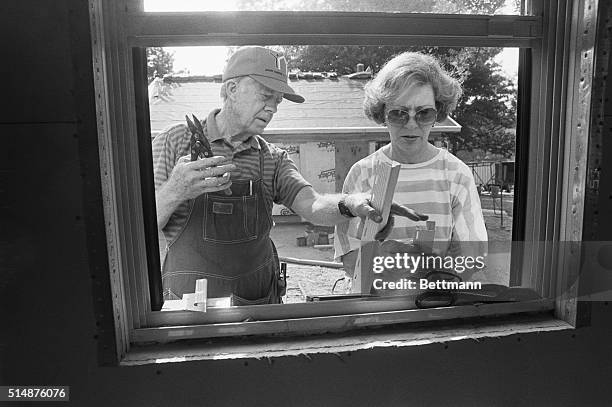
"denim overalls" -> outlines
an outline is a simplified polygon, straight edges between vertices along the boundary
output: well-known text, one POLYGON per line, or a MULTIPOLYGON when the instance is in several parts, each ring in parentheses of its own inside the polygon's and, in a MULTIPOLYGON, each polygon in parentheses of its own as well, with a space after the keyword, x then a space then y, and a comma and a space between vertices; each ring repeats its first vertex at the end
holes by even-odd
POLYGON ((264 151, 260 140, 259 145, 259 176, 255 179, 232 179, 232 196, 226 196, 223 191, 203 194, 192 201, 187 222, 177 237, 169 246, 162 270, 162 279, 165 299, 181 298, 183 293, 194 293, 196 279, 204 278, 208 279, 208 298, 232 296, 232 305, 249 305, 275 303, 280 303, 279 272, 279 262, 276 249, 268 234, 273 224, 272 215, 272 198, 264 186, 263 180, 264 166, 264 151))

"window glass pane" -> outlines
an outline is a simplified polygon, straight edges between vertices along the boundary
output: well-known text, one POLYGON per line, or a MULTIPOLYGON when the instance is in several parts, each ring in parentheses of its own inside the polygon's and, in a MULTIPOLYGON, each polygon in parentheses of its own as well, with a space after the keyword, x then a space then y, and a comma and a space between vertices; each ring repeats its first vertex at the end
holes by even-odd
MULTIPOLYGON (((450 74, 461 81, 463 94, 450 118, 436 123, 429 135, 429 142, 440 149, 446 150, 467 165, 467 170, 474 180, 473 184, 484 222, 489 243, 487 266, 470 277, 475 281, 508 285, 510 269, 515 174, 519 163, 515 163, 516 111, 518 50, 511 48, 468 48, 357 46, 271 46, 287 56, 291 76, 289 85, 307 100, 302 105, 283 100, 263 135, 286 151, 304 177, 320 193, 340 192, 348 170, 354 162, 380 149, 389 142, 389 130, 367 118, 363 112, 364 86, 381 68, 387 60, 404 51, 415 51, 435 56, 450 74), (350 129, 367 134, 357 141, 337 142, 333 137, 350 134, 350 129), (304 134, 311 134, 326 128, 330 135, 306 140, 304 134), (350 163, 346 158, 356 147, 360 147, 350 163)), ((152 138, 178 123, 185 123, 186 113, 205 120, 210 111, 221 106, 221 73, 226 60, 235 51, 236 47, 181 47, 177 48, 148 48, 149 101, 152 138)), ((346 292, 348 285, 342 269, 322 266, 316 262, 335 262, 333 228, 306 223, 285 206, 275 204, 272 212, 276 225, 270 233, 281 257, 305 260, 307 264, 288 263, 288 284, 285 302, 304 302, 308 296, 326 295, 346 292)), ((171 220, 175 225, 165 230, 167 240, 173 241, 188 214, 184 213, 171 220)), ((439 208, 425 207, 418 210, 435 217, 439 208)), ((441 219, 435 227, 448 228, 441 219)))
POLYGON ((192 0, 144 0, 145 11, 152 12, 197 11, 337 11, 360 12, 390 12, 423 13, 463 14, 510 15, 517 15, 521 14, 520 0, 435 0, 426 2, 419 0, 380 0, 376 1, 368 0, 232 0, 214 1, 192 0))

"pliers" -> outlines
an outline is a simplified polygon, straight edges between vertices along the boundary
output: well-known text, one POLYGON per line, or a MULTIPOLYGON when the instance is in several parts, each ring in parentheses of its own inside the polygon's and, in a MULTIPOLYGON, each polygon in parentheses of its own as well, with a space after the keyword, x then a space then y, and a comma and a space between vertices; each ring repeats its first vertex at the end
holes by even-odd
POLYGON ((192 115, 193 121, 186 115, 185 117, 187 122, 188 127, 191 133, 191 140, 190 144, 191 154, 191 161, 195 161, 201 157, 205 158, 209 158, 213 156, 213 154, 211 146, 204 134, 204 131, 200 121, 199 121, 195 115, 192 115))
MULTIPOLYGON (((187 122, 188 127, 191 133, 190 149, 191 153, 191 161, 195 161, 202 157, 203 158, 209 158, 213 156, 212 147, 204 134, 204 130, 199 119, 194 115, 192 113, 193 121, 186 115, 185 117, 187 122)), ((228 188, 223 190, 226 195, 232 195, 231 189, 228 188)))

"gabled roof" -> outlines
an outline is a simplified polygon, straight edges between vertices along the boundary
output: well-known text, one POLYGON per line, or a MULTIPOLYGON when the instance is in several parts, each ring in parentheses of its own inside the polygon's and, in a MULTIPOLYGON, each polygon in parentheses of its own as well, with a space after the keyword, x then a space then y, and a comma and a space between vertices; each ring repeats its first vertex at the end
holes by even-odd
MULTIPOLYGON (((353 79, 349 77, 328 78, 327 75, 320 75, 315 79, 290 79, 290 86, 307 100, 303 104, 296 104, 284 99, 267 130, 281 129, 346 128, 359 128, 382 129, 381 126, 366 118, 362 110, 363 96, 363 89, 368 79, 353 79)), ((184 121, 185 114, 194 114, 202 120, 212 110, 221 106, 221 102, 219 94, 221 85, 219 78, 213 77, 191 78, 169 78, 152 83, 149 87, 151 130, 155 134, 169 125, 184 121)), ((461 126, 451 119, 447 119, 433 128, 435 132, 453 132, 460 131, 461 126)))

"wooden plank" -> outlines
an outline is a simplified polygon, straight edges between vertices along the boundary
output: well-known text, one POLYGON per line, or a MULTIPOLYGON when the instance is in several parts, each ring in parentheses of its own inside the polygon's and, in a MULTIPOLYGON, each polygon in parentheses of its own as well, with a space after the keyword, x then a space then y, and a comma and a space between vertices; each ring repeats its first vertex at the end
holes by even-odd
POLYGON ((108 145, 109 157, 112 162, 115 194, 109 203, 115 207, 117 218, 116 235, 110 235, 117 239, 113 244, 119 247, 118 258, 126 297, 130 304, 130 324, 133 328, 146 324, 146 316, 150 309, 150 303, 144 229, 138 148, 137 143, 133 68, 131 60, 131 50, 127 44, 125 20, 126 11, 121 3, 106 3, 102 5, 105 19, 101 22, 101 28, 104 32, 104 63, 107 90, 105 104, 111 118, 107 130, 110 141, 108 145))
POLYGON ((593 52, 597 30, 598 0, 581 0, 576 2, 572 11, 572 39, 577 44, 572 49, 571 60, 572 65, 568 79, 571 88, 568 92, 568 112, 565 133, 565 155, 567 162, 563 175, 562 215, 560 221, 560 236, 562 242, 567 242, 559 254, 559 271, 555 294, 556 316, 572 325, 576 325, 578 287, 581 258, 581 247, 585 198, 587 162, 587 151, 591 125, 591 107, 594 58, 593 52))
MULTIPOLYGON (((602 178, 601 174, 612 170, 606 158, 605 162, 603 153, 612 137, 612 109, 610 109, 610 100, 612 100, 612 82, 608 79, 612 66, 612 59, 609 54, 612 47, 612 4, 603 2, 600 6, 599 23, 597 35, 597 45, 595 49, 595 61, 592 96, 592 128, 590 133, 588 151, 588 176, 585 194, 585 204, 583 241, 602 240, 603 230, 600 221, 600 210, 598 210, 600 195, 600 191, 612 191, 612 178, 607 178, 608 183, 606 186, 606 177, 602 178)), ((589 55, 587 50, 584 57, 589 55)))
POLYGON ((108 74, 108 106, 112 120, 110 124, 111 148, 116 179, 115 183, 118 193, 113 204, 117 206, 119 239, 117 244, 121 246, 120 257, 121 271, 128 301, 130 302, 131 322, 132 327, 138 327, 146 323, 143 312, 147 311, 141 297, 148 292, 148 285, 139 286, 140 259, 146 264, 146 260, 138 256, 137 247, 144 242, 144 238, 138 239, 139 234, 134 227, 133 219, 143 215, 133 211, 141 201, 140 188, 135 188, 137 176, 126 176, 126 174, 139 174, 139 166, 133 167, 138 161, 137 150, 135 146, 136 134, 130 130, 136 119, 132 113, 134 109, 134 99, 129 97, 133 84, 130 65, 127 60, 127 49, 123 25, 124 13, 119 4, 104 4, 106 11, 103 29, 106 35, 105 48, 106 66, 108 74))
MULTIPOLYGON (((374 239, 381 225, 370 219, 366 219, 364 223, 363 230, 361 236, 361 246, 357 258, 355 267, 354 276, 351 287, 351 292, 356 293, 369 294, 371 287, 371 283, 372 272, 371 267, 373 259, 377 252, 378 244, 374 239)), ((371 205, 376 209, 380 211, 382 218, 381 224, 385 225, 388 219, 398 177, 401 166, 399 163, 387 164, 389 163, 379 162, 374 166, 374 187, 372 191, 371 205)))
POLYGON ((343 331, 371 326, 380 326, 414 322, 426 322, 464 318, 504 315, 528 312, 543 312, 551 310, 553 304, 552 300, 539 300, 511 303, 468 305, 453 307, 444 307, 428 309, 389 311, 383 312, 302 318, 247 322, 210 324, 206 325, 170 326, 136 329, 133 338, 134 343, 168 342, 185 339, 289 333, 296 334, 308 334, 343 331))
POLYGON ((117 360, 121 360, 128 352, 130 345, 129 333, 131 328, 132 316, 123 281, 124 277, 121 271, 121 251, 119 227, 119 215, 116 203, 117 188, 114 175, 116 166, 112 156, 111 113, 109 106, 109 73, 107 69, 105 55, 105 45, 108 40, 107 33, 104 28, 104 13, 102 0, 89 0, 93 65, 98 138, 99 147, 101 180, 108 258, 114 318, 117 360))
MULTIPOLYGON (((391 165, 381 162, 374 166, 374 172, 375 178, 372 193, 371 203, 374 208, 380 211, 382 218, 382 224, 386 223, 388 219, 398 177, 401 166, 398 162, 391 165)), ((379 229, 380 224, 370 219, 366 219, 363 231, 362 241, 373 241, 379 229)))

